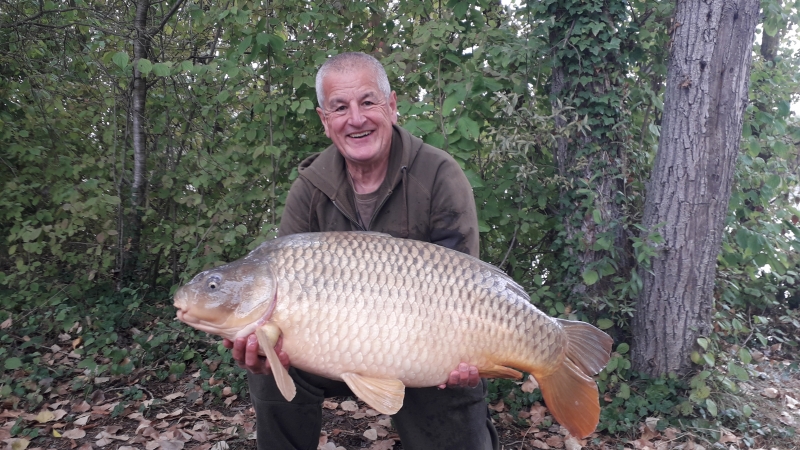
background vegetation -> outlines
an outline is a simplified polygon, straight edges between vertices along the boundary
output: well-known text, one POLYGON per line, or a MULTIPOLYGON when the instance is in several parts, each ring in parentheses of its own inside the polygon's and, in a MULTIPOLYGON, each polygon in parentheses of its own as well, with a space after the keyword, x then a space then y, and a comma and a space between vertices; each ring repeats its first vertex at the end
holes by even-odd
MULTIPOLYGON (((159 379, 191 368, 207 370, 212 359, 232 371, 227 354, 216 346, 198 347, 199 336, 172 322, 171 292, 200 270, 240 257, 275 234, 289 186, 300 160, 328 145, 316 113, 313 75, 329 54, 361 50, 383 61, 397 94, 401 124, 427 142, 450 152, 462 165, 474 189, 481 227, 482 259, 499 266, 527 289, 534 303, 550 315, 596 322, 616 339, 614 360, 600 377, 606 405, 601 428, 613 433, 629 431, 642 417, 657 413, 672 419, 691 418, 700 427, 720 418, 723 408, 710 392, 736 389, 735 381, 747 378, 752 349, 763 353, 782 343, 782 351, 797 354, 800 263, 798 121, 790 107, 800 91, 800 60, 791 46, 790 29, 797 23, 797 4, 764 0, 752 62, 750 90, 734 183, 716 274, 712 333, 699 339, 691 359, 698 365, 690 376, 650 379, 632 371, 628 354, 634 305, 661 239, 641 226, 647 183, 659 140, 667 62, 673 29, 673 5, 652 0, 567 2, 547 0, 509 7, 494 1, 220 1, 11 0, 0 3, 0 307, 0 322, 11 320, 0 332, 0 396, 11 396, 15 406, 33 408, 43 400, 38 379, 66 376, 72 369, 41 368, 41 357, 60 334, 71 336, 85 376, 128 374, 150 368, 159 379)), ((536 400, 532 394, 516 397, 520 405, 536 400)), ((513 387, 497 384, 498 396, 513 387)))

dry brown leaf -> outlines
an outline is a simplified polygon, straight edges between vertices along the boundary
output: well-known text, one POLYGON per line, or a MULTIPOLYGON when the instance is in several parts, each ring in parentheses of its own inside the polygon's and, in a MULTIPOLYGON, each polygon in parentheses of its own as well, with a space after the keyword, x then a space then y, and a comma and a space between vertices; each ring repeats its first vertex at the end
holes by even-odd
POLYGON ((375 417, 381 414, 377 411, 373 409, 367 409, 365 412, 366 416, 371 417, 375 417))
POLYGON ((373 441, 377 440, 378 436, 378 434, 376 430, 372 428, 370 428, 363 433, 363 436, 372 441, 373 441))
POLYGON ((356 402, 352 401, 345 401, 340 404, 341 409, 349 412, 356 411, 358 410, 358 406, 356 402))
POLYGON ((378 420, 376 423, 386 428, 387 429, 391 429, 392 427, 391 419, 388 416, 378 420))
POLYGON ((800 408, 800 401, 799 401, 788 395, 785 395, 786 405, 789 409, 796 409, 800 408))
POLYGON ((0 329, 6 329, 10 327, 13 324, 12 315, 9 315, 9 317, 1 323, 0 324, 0 329))
POLYGON ((780 416, 778 420, 782 423, 788 426, 794 426, 795 424, 795 419, 790 414, 785 411, 783 411, 780 416))
POLYGON ((89 413, 88 413, 80 415, 74 422, 74 425, 79 426, 83 426, 87 424, 91 416, 91 414, 89 413))
POLYGON ((91 404, 94 405, 98 405, 103 402, 105 401, 105 396, 102 390, 97 390, 92 393, 91 400, 91 404))
POLYGON ((184 442, 177 440, 159 440, 161 450, 181 450, 184 446, 184 442))
POLYGON ((536 389, 539 387, 538 383, 532 375, 528 375, 528 377, 526 381, 522 384, 521 389, 522 391, 527 393, 531 393, 536 389))
POLYGON ((395 444, 395 440, 391 439, 386 440, 382 440, 376 441, 369 447, 369 450, 392 450, 395 444))
POLYGON ((568 436, 564 441, 565 446, 566 450, 581 450, 583 447, 582 443, 580 440, 573 436, 568 436))
POLYGON ((169 402, 177 398, 184 397, 186 393, 181 392, 178 392, 167 395, 162 399, 166 402, 169 402))
POLYGON ((767 398, 769 398, 773 399, 778 397, 779 395, 779 391, 774 388, 770 387, 762 390, 761 395, 767 398))
MULTIPOLYGON (((355 413, 351 416, 352 418, 357 420, 366 417, 366 413, 360 411, 355 413)), ((344 414, 344 411, 342 411, 342 414, 344 414)), ((337 415, 339 414, 337 411, 337 415)))
POLYGON ((542 422, 545 417, 547 409, 545 406, 538 404, 534 404, 530 409, 530 417, 529 417, 531 425, 536 425, 542 422))
POLYGON ((238 395, 233 395, 231 396, 226 398, 223 402, 226 406, 230 407, 232 403, 238 399, 238 395))
POLYGON ((182 414, 183 410, 182 408, 179 408, 169 413, 160 413, 156 415, 157 420, 158 419, 163 419, 169 417, 174 417, 179 415, 182 414))
POLYGON ((337 409, 339 405, 339 403, 331 401, 326 400, 322 403, 323 408, 333 410, 337 409))
POLYGON ((564 446, 564 438, 558 435, 552 435, 546 439, 545 442, 546 443, 551 447, 558 448, 560 448, 564 446))
POLYGON ((549 450, 550 446, 544 442, 540 440, 537 439, 530 442, 530 444, 535 448, 545 450, 549 450))
POLYGON ((83 430, 79 428, 75 428, 65 431, 62 435, 62 437, 69 439, 80 439, 86 436, 86 432, 83 430))
POLYGON ((489 409, 490 409, 496 412, 503 412, 505 409, 505 405, 503 400, 498 401, 495 405, 489 405, 489 409))

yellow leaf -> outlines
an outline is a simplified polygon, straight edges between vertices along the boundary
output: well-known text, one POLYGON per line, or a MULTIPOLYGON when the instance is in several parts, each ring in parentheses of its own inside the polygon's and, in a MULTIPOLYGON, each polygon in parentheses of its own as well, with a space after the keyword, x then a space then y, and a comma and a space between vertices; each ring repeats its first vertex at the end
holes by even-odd
POLYGON ((30 442, 26 439, 17 439, 13 441, 12 441, 10 446, 12 450, 23 450, 27 448, 30 442))
POLYGON ((37 415, 35 420, 39 422, 40 423, 45 423, 50 421, 55 420, 55 416, 51 411, 47 410, 43 410, 37 415))
POLYGON ((60 438, 62 436, 57 430, 53 429, 52 432, 53 432, 53 436, 57 438, 60 438))

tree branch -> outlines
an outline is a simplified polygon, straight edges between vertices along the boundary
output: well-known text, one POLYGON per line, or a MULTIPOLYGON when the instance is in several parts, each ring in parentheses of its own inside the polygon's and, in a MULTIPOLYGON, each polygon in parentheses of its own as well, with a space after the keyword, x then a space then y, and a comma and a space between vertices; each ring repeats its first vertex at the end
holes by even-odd
POLYGON ((176 2, 170 10, 162 19, 158 26, 148 30, 148 35, 153 36, 162 30, 166 24, 177 11, 180 7, 183 4, 184 0, 177 0, 176 2))

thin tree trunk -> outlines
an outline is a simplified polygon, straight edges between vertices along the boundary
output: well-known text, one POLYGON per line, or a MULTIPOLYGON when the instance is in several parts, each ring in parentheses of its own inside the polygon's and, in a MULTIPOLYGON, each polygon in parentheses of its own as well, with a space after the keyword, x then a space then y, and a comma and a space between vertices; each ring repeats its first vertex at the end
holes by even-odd
POLYGON ((645 206, 644 225, 651 232, 656 231, 656 225, 664 223, 659 229, 664 241, 657 256, 652 259, 652 271, 641 271, 644 286, 638 302, 633 324, 633 365, 635 370, 655 376, 673 372, 682 375, 691 370, 690 355, 698 338, 710 332, 716 263, 729 202, 735 161, 738 153, 744 108, 746 104, 753 39, 758 18, 759 0, 713 0, 706 2, 677 1, 676 20, 679 26, 674 32, 667 77, 663 120, 658 152, 649 184, 645 206))

